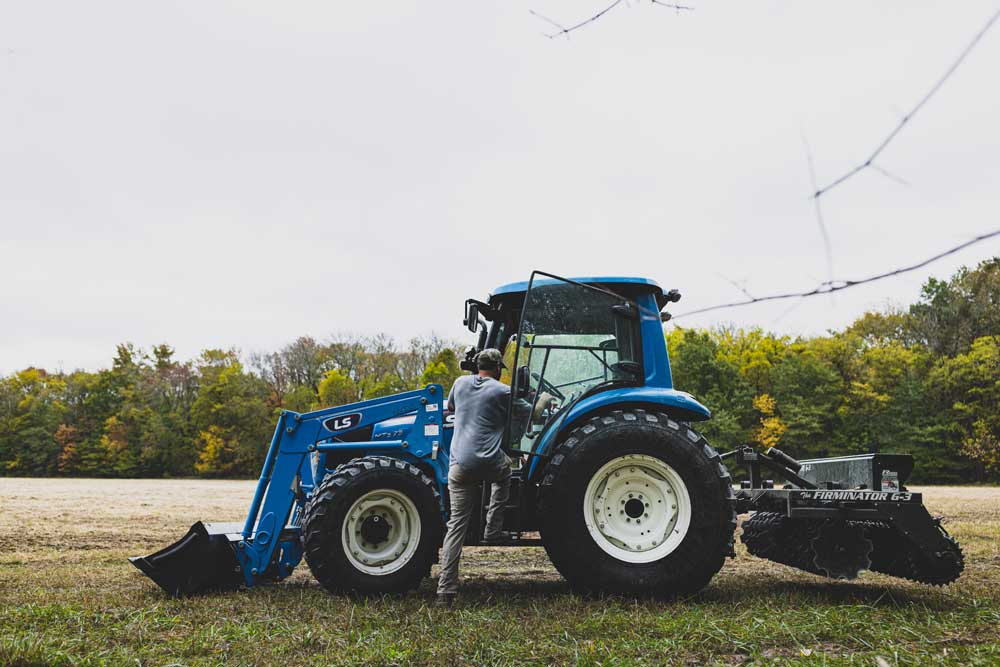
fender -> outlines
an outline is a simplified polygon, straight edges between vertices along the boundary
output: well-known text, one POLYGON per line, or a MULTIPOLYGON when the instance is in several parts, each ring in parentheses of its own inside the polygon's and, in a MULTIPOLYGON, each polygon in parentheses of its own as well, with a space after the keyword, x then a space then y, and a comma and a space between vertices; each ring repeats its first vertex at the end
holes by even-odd
POLYGON ((688 393, 674 389, 645 386, 623 387, 606 390, 585 398, 572 407, 564 422, 568 425, 573 423, 585 414, 612 404, 627 404, 644 403, 664 406, 665 411, 682 421, 703 421, 711 418, 711 411, 688 393))
MULTIPOLYGON (((686 392, 668 388, 643 386, 609 389, 585 398, 574 405, 566 415, 544 434, 535 451, 544 456, 558 438, 560 434, 591 413, 610 406, 633 406, 640 404, 662 407, 664 411, 680 421, 704 421, 711 418, 711 411, 686 392)), ((533 474, 538 467, 539 459, 535 458, 531 463, 529 475, 533 474)))

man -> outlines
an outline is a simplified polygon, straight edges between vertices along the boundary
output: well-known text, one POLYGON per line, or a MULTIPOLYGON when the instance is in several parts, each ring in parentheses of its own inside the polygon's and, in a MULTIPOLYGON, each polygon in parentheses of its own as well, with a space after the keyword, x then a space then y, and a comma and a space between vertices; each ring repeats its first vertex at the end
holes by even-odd
POLYGON ((475 358, 479 374, 460 377, 455 381, 448 399, 448 407, 455 415, 448 482, 451 501, 451 513, 442 549, 438 590, 438 604, 446 606, 452 605, 458 593, 458 569, 461 552, 481 482, 493 483, 484 536, 484 544, 498 543, 510 538, 502 531, 504 507, 509 497, 511 471, 510 463, 502 445, 510 396, 510 387, 498 381, 504 364, 499 350, 490 348, 482 351, 475 358))

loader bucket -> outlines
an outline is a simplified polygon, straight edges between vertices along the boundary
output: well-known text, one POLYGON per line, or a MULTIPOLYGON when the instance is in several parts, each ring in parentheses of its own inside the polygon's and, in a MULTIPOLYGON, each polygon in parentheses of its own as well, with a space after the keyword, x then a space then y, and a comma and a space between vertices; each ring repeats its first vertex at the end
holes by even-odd
POLYGON ((176 597, 210 591, 236 590, 244 583, 242 568, 236 556, 235 544, 240 541, 242 525, 233 523, 204 523, 199 521, 193 525, 184 537, 170 546, 145 557, 132 557, 128 560, 169 594, 176 597))

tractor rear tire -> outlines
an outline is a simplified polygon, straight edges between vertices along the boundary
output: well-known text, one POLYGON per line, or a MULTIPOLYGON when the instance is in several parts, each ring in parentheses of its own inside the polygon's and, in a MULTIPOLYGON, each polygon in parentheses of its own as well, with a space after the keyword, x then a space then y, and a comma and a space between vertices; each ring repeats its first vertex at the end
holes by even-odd
POLYGON ((625 593, 634 595, 670 596, 693 593, 703 588, 723 565, 727 555, 732 555, 736 517, 731 478, 716 451, 694 430, 662 413, 636 409, 615 411, 594 417, 571 431, 543 470, 538 511, 541 537, 550 559, 574 590, 583 593, 625 593))
POLYGON ((429 573, 443 536, 440 497, 435 481, 415 466, 403 460, 382 456, 367 456, 343 464, 326 476, 305 507, 302 524, 304 556, 315 578, 330 592, 372 594, 404 593, 417 587, 429 573))

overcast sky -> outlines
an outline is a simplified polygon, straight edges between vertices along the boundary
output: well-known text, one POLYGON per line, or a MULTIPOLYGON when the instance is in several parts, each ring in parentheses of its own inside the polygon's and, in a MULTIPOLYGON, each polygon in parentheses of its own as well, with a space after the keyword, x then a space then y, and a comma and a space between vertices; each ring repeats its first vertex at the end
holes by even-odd
MULTIPOLYGON (((211 346, 270 351, 305 333, 322 339, 337 331, 462 337, 461 302, 540 269, 565 275, 630 274, 651 277, 684 293, 675 313, 742 297, 730 279, 756 294, 812 287, 829 274, 812 207, 803 134, 811 146, 820 182, 828 182, 863 159, 939 77, 995 10, 997 0, 842 2, 700 2, 688 13, 634 0, 565 39, 545 39, 546 26, 529 9, 569 24, 601 8, 602 2, 540 0, 505 2, 181 2, 0 0, 0 373, 33 365, 64 369, 105 367, 120 341, 173 344, 183 359, 211 346)), ((879 164, 910 184, 906 187, 868 170, 829 194, 825 206, 837 279, 854 279, 923 258, 1000 225, 1000 25, 884 152, 879 164)), ((922 282, 1000 252, 997 238, 918 272, 830 297, 722 311, 688 319, 686 325, 758 325, 790 334, 814 334, 843 326, 868 309, 915 300, 922 282)))

